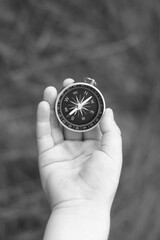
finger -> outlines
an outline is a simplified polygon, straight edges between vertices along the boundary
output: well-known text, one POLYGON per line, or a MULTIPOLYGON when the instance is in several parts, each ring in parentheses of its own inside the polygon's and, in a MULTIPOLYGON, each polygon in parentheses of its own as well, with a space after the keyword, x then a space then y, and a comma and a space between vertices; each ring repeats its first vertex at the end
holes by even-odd
POLYGON ((68 78, 64 80, 63 83, 63 87, 66 87, 74 83, 75 81, 75 80, 71 78, 68 78))
MULTIPOLYGON (((81 141, 82 139, 82 133, 80 132, 74 132, 68 129, 64 128, 64 136, 65 140, 74 140, 81 141)), ((75 82, 74 79, 68 78, 64 80, 63 83, 63 87, 66 87, 74 83, 75 82)))
POLYGON ((58 122, 54 109, 55 102, 57 95, 57 90, 52 86, 50 86, 46 88, 44 92, 44 100, 49 103, 50 107, 50 116, 51 132, 52 136, 54 140, 54 143, 57 144, 63 142, 64 139, 63 134, 58 122))
POLYGON ((108 155, 111 158, 117 161, 120 161, 122 158, 122 142, 121 133, 119 128, 116 123, 114 119, 113 111, 112 110, 108 108, 106 110, 100 123, 100 127, 102 134, 101 147, 101 151, 102 151, 108 155))
POLYGON ((102 136, 102 133, 101 133, 99 125, 96 126, 96 127, 89 131, 83 133, 83 140, 93 140, 100 141, 102 136))
POLYGON ((43 152, 48 150, 54 146, 54 142, 51 133, 50 116, 50 107, 48 103, 44 101, 43 101, 39 103, 37 110, 37 140, 38 150, 39 154, 43 153, 43 152))

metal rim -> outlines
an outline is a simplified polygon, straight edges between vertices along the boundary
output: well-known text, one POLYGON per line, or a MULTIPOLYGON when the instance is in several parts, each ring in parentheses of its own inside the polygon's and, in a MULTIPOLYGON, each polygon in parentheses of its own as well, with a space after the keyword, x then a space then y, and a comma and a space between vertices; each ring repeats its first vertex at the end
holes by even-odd
POLYGON ((56 116, 61 125, 67 129, 74 132, 86 132, 91 130, 97 126, 100 122, 103 116, 106 108, 106 104, 104 98, 102 94, 98 88, 88 83, 81 82, 78 82, 74 83, 66 87, 58 94, 55 104, 55 110, 56 116), (57 110, 57 106, 61 93, 62 95, 64 91, 65 91, 74 85, 80 85, 80 84, 88 86, 94 88, 100 95, 102 99, 103 105, 104 107, 102 115, 99 121, 99 122, 98 122, 92 127, 88 129, 84 130, 78 130, 72 129, 68 127, 63 123, 59 117, 57 110))

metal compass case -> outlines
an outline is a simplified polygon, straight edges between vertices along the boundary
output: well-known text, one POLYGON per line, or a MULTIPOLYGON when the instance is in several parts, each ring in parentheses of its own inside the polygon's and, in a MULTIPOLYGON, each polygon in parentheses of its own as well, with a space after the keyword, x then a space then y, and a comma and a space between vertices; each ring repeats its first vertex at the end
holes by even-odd
POLYGON ((74 83, 68 86, 61 91, 58 95, 55 105, 55 109, 56 115, 60 123, 66 128, 76 132, 83 132, 88 131, 94 128, 99 122, 105 110, 105 101, 103 96, 101 92, 97 89, 95 80, 90 78, 86 78, 85 77, 84 82, 80 82, 74 83))

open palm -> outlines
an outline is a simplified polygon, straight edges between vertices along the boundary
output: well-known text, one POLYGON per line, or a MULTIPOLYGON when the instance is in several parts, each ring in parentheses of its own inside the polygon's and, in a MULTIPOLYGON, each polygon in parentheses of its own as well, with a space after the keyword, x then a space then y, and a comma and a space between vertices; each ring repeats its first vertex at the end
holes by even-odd
MULTIPOLYGON (((122 161, 122 152, 120 131, 115 122, 111 109, 107 109, 100 123, 100 125, 89 131, 84 133, 76 133, 64 128, 64 129, 59 125, 54 112, 54 105, 57 95, 56 89, 53 87, 47 87, 44 92, 44 100, 38 105, 37 116, 37 137, 39 157, 39 166, 42 184, 47 197, 52 207, 65 204, 70 202, 83 201, 92 201, 111 204, 116 191, 119 179, 122 161)), ((72 84, 73 80, 68 79, 64 81, 64 85, 72 84)))

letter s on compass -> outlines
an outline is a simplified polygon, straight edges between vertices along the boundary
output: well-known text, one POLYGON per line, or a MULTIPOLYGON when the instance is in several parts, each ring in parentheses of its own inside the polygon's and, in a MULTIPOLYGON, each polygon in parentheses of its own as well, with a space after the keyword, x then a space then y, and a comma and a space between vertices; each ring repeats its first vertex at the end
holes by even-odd
POLYGON ((84 82, 80 82, 74 83, 64 88, 58 95, 57 100, 56 98, 55 109, 56 115, 59 121, 64 127, 76 132, 84 132, 92 129, 98 124, 102 117, 105 110, 105 102, 104 98, 102 94, 97 88, 95 85, 95 80, 89 78, 85 78, 84 82))

